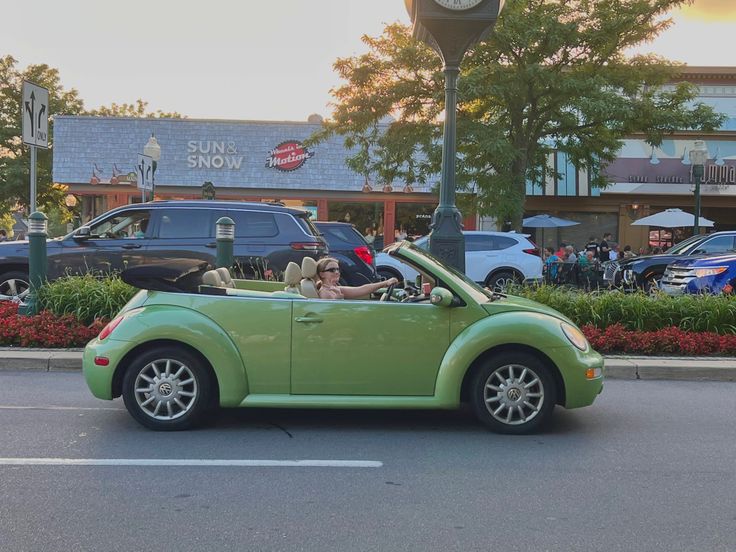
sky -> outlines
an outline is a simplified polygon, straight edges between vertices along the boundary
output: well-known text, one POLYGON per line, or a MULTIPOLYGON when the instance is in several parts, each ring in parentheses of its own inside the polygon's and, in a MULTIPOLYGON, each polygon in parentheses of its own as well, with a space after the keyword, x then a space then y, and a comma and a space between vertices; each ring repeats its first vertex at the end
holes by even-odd
MULTIPOLYGON (((397 21, 409 23, 403 0, 209 0, 197 3, 191 0, 126 0, 122 2, 99 0, 0 0, 3 19, 0 35, 0 57, 9 54, 17 59, 20 67, 43 62, 59 69, 64 87, 77 89, 89 109, 114 103, 132 103, 139 98, 149 102, 149 109, 179 112, 189 118, 304 121, 312 113, 330 116, 330 89, 341 83, 331 67, 336 59, 366 52, 361 35, 379 36, 385 24, 397 21)), ((736 0, 695 0, 694 4, 673 14, 676 23, 653 43, 643 46, 641 52, 653 52, 690 65, 721 66, 736 65, 732 44, 736 23, 736 0)))

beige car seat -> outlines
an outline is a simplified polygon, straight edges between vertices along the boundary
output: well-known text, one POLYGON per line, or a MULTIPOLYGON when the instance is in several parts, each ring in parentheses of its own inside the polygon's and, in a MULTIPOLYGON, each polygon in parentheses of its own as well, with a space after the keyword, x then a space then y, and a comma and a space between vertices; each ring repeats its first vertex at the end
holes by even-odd
POLYGON ((202 285, 217 287, 223 287, 222 278, 217 270, 209 270, 204 273, 202 277, 202 285))
POLYGON ((301 269, 302 277, 300 284, 300 291, 302 295, 308 298, 320 298, 316 287, 317 267, 317 261, 310 257, 305 257, 302 261, 301 269))
POLYGON ((298 264, 292 261, 288 263, 284 273, 284 282, 286 286, 283 291, 300 294, 300 282, 302 279, 302 272, 298 264))
POLYGON ((235 285, 229 271, 227 267, 221 267, 216 269, 216 270, 220 276, 222 283, 223 287, 231 288, 235 288, 235 285))

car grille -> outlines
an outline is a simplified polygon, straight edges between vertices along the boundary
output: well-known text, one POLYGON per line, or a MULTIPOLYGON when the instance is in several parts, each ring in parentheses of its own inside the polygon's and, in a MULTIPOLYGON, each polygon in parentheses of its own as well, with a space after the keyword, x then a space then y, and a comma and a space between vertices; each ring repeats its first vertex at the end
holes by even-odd
POLYGON ((694 272, 690 268, 668 267, 665 272, 662 279, 662 285, 677 287, 685 288, 689 282, 695 278, 694 272))
POLYGON ((604 281, 615 281, 615 276, 620 268, 619 262, 615 261, 608 261, 603 263, 603 277, 604 281))

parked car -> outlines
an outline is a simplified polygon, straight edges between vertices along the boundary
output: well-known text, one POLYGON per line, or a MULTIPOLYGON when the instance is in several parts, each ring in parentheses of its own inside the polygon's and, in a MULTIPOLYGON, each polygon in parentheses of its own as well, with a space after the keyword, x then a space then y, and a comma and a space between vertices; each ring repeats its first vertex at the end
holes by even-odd
POLYGON ((315 221, 314 224, 327 243, 330 256, 338 260, 340 268, 341 285, 357 286, 378 281, 373 248, 367 243, 362 235, 350 223, 315 221))
MULTIPOLYGON (((591 348, 582 332, 569 319, 548 306, 486 290, 406 241, 387 247, 386 254, 411 265, 422 276, 418 287, 390 286, 370 299, 320 300, 301 295, 302 271, 296 264, 287 266, 285 283, 237 280, 225 286, 195 286, 193 277, 204 269, 179 260, 182 278, 171 277, 171 267, 138 266, 123 273, 124 281, 146 288, 137 294, 86 348, 83 357, 83 374, 94 397, 110 400, 120 396, 132 417, 144 426, 159 430, 185 429, 199 422, 210 407, 453 409, 468 401, 480 421, 496 432, 519 434, 535 431, 550 418, 555 404, 575 408, 591 405, 603 388, 603 358, 591 348), (160 287, 155 279, 155 270, 162 270, 160 287)), ((200 281, 217 282, 217 270, 199 275, 200 281)))
MULTIPOLYGON (((301 262, 303 256, 322 257, 328 252, 326 244, 304 211, 263 203, 208 201, 157 201, 143 204, 133 204, 113 209, 67 235, 47 242, 47 276, 50 281, 67 274, 120 272, 125 268, 150 262, 176 258, 202 259, 214 265, 216 256, 215 223, 222 216, 229 216, 235 222, 235 240, 233 246, 236 272, 242 277, 254 278, 279 277, 289 261, 301 262)), ((0 297, 23 300, 28 291, 28 241, 0 242, 0 297)))
POLYGON ((629 290, 640 289, 646 292, 657 290, 665 270, 670 263, 693 256, 733 252, 736 251, 736 231, 724 231, 703 235, 693 236, 677 244, 662 254, 634 257, 625 260, 619 261, 617 266, 604 274, 604 281, 607 285, 624 288, 629 290))
POLYGON ((668 265, 660 284, 660 289, 670 295, 693 294, 732 294, 736 284, 736 254, 712 256, 699 258, 693 257, 678 260, 668 265))
MULTIPOLYGON (((504 290, 510 283, 539 282, 542 278, 543 264, 538 247, 529 239, 529 235, 512 232, 472 231, 464 231, 465 243, 465 274, 475 282, 496 290, 504 290)), ((384 278, 395 277, 412 281, 416 278, 416 271, 397 262, 389 256, 379 253, 376 258, 376 265, 379 276, 384 278)), ((428 251, 429 245, 429 236, 424 236, 414 242, 417 247, 428 251)))

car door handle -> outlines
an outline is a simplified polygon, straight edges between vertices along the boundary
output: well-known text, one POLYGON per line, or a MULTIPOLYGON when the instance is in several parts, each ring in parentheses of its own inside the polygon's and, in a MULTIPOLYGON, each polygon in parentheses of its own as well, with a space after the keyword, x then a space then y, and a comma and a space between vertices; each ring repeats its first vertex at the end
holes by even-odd
POLYGON ((297 317, 296 316, 295 321, 301 323, 322 323, 324 319, 313 317, 306 316, 304 317, 297 317))
POLYGON ((207 247, 210 248, 216 248, 217 245, 216 242, 211 242, 204 245, 207 247))
POLYGON ((137 244, 129 243, 131 244, 126 244, 122 245, 122 248, 125 249, 137 249, 143 247, 141 246, 143 245, 135 243, 137 244))

